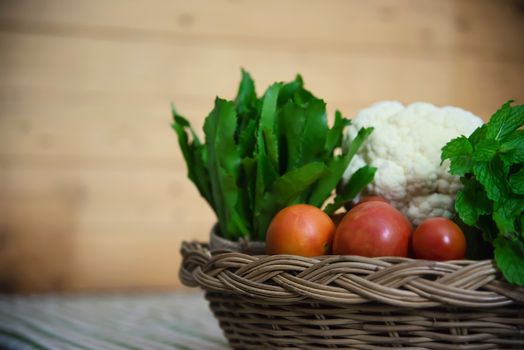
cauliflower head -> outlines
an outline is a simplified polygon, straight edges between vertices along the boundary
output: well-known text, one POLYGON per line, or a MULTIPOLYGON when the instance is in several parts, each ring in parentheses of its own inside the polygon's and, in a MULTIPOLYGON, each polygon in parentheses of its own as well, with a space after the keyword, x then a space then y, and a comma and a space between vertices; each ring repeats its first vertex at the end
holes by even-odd
POLYGON ((468 136, 483 123, 482 119, 469 112, 459 108, 450 106, 440 108, 428 103, 419 102, 406 106, 394 101, 385 101, 373 105, 359 112, 348 129, 349 139, 353 139, 361 127, 374 127, 374 131, 344 173, 343 181, 347 182, 353 173, 366 163, 377 168, 373 182, 363 191, 363 195, 381 195, 403 213, 416 225, 429 217, 441 216, 451 218, 454 212, 454 201, 456 193, 462 186, 458 178, 449 174, 449 162, 440 163, 441 148, 450 140, 461 135, 468 136))

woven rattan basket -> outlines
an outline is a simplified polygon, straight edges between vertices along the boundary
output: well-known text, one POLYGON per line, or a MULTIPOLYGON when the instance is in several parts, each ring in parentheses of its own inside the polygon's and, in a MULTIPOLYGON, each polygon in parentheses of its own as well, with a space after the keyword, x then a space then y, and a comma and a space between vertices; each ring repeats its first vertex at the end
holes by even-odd
POLYGON ((506 284, 490 260, 435 262, 401 258, 368 258, 353 256, 328 256, 313 258, 285 255, 254 255, 228 250, 210 250, 206 244, 184 242, 182 246, 183 262, 180 273, 181 280, 186 286, 201 287, 205 292, 210 306, 233 349, 448 349, 524 349, 524 289, 506 284))

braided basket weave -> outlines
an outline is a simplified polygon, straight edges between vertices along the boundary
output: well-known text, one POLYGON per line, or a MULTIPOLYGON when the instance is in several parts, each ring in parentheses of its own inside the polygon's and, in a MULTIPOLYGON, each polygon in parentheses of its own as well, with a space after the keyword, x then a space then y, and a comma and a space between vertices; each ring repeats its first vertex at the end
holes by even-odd
POLYGON ((231 345, 235 349, 439 349, 524 349, 524 288, 508 285, 499 274, 491 260, 471 261, 434 262, 404 258, 368 258, 353 256, 328 256, 309 258, 288 255, 256 256, 228 250, 210 250, 206 244, 184 242, 182 246, 183 263, 179 274, 184 285, 203 288, 212 310, 231 345))

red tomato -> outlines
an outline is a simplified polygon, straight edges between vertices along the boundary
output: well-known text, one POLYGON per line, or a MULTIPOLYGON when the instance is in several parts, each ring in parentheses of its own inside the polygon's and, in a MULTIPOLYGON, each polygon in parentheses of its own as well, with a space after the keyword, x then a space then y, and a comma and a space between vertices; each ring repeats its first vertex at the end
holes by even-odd
POLYGON ((368 196, 365 196, 361 198, 357 204, 357 205, 363 203, 373 201, 379 201, 387 203, 389 203, 384 197, 377 195, 372 195, 368 196))
POLYGON ((387 256, 399 256, 404 257, 408 255, 409 241, 412 229, 412 225, 402 213, 392 206, 382 201, 370 201, 358 205, 348 212, 338 227, 335 236, 333 243, 333 254, 358 255, 370 257, 387 256))
POLYGON ((335 225, 329 216, 320 209, 311 205, 301 204, 297 204, 282 209, 273 219, 268 228, 266 236, 266 252, 269 254, 290 254, 310 257, 315 256, 325 255, 330 253, 332 240, 335 232, 335 225))
POLYGON ((425 220, 414 231, 412 239, 412 248, 415 257, 419 259, 435 260, 439 261, 463 259, 465 254, 466 246, 466 242, 465 237, 460 227, 450 220, 442 217, 436 217, 425 220))

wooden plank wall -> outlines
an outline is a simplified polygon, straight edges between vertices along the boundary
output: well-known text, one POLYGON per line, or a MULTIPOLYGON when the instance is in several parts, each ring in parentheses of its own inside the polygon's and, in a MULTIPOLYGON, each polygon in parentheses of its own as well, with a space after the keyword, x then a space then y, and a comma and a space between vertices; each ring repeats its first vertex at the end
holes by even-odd
POLYGON ((171 288, 178 285, 179 243, 185 239, 204 239, 214 219, 212 213, 187 179, 176 140, 169 126, 171 100, 199 129, 215 95, 232 98, 243 66, 253 74, 260 90, 274 80, 289 80, 298 72, 302 73, 309 88, 326 100, 331 111, 337 107, 349 116, 369 104, 383 99, 397 99, 407 103, 420 100, 462 106, 485 118, 510 97, 524 103, 524 6, 519 1, 457 0, 268 0, 262 1, 228 0, 128 0, 1 0, 0 5, 0 289, 20 291, 171 288))

